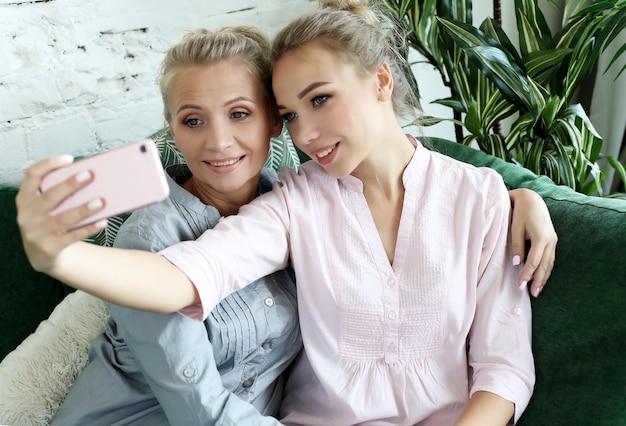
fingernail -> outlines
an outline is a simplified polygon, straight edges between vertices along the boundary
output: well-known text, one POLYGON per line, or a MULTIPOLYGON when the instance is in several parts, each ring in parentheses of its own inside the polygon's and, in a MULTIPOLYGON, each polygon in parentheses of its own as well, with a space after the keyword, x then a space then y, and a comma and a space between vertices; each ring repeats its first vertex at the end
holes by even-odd
POLYGON ((99 199, 95 199, 89 202, 87 206, 89 210, 95 210, 100 208, 103 206, 103 202, 102 200, 98 198, 99 199))
POLYGON ((97 228, 102 229, 106 227, 108 223, 107 219, 104 219, 94 223, 94 226, 97 228))
POLYGON ((518 266, 520 263, 521 259, 519 255, 515 255, 512 260, 512 264, 515 266, 518 266))
POLYGON ((519 286, 520 291, 521 290, 525 289, 527 285, 527 281, 522 281, 519 286))
POLYGON ((76 181, 79 183, 85 182, 85 181, 89 179, 91 175, 89 171, 82 171, 75 176, 76 181))
POLYGON ((542 286, 540 286, 534 291, 533 296, 537 299, 542 292, 544 287, 542 286))
POLYGON ((69 164, 73 162, 74 158, 72 155, 69 154, 59 155, 58 160, 63 164, 69 164))

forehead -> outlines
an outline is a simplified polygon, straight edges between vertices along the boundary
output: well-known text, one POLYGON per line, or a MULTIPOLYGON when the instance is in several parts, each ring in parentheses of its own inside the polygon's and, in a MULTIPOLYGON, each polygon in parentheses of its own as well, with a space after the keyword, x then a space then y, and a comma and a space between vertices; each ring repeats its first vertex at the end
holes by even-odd
POLYGON ((249 70, 246 63, 240 60, 232 59, 220 60, 207 64, 181 65, 175 72, 172 78, 172 83, 181 86, 187 85, 200 87, 212 85, 218 87, 225 84, 234 83, 244 84, 248 86, 257 85, 262 85, 249 70))
POLYGON ((345 55, 341 53, 329 48, 318 42, 311 42, 290 51, 282 56, 274 65, 274 74, 284 72, 292 72, 296 70, 300 72, 308 68, 314 69, 319 67, 316 71, 332 70, 339 65, 350 65, 350 62, 345 55))
POLYGON ((218 99, 231 96, 244 95, 251 98, 264 97, 265 89, 263 84, 253 74, 244 61, 233 59, 226 59, 207 64, 183 65, 173 75, 169 92, 169 98, 174 102, 190 97, 214 97, 218 99))
POLYGON ((276 62, 273 71, 272 79, 274 91, 277 98, 285 93, 299 91, 305 86, 315 81, 327 81, 332 82, 355 78, 357 71, 356 67, 342 54, 317 43, 310 43, 287 53, 276 62))

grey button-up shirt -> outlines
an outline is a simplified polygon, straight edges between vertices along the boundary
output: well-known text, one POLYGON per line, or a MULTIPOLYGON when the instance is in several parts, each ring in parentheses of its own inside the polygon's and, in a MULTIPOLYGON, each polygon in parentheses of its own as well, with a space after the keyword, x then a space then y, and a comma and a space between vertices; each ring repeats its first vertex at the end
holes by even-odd
MULTIPOLYGON (((90 352, 90 363, 80 375, 54 420, 53 424, 72 425, 166 425, 278 425, 278 421, 271 416, 277 414, 283 391, 283 373, 302 347, 297 312, 295 285, 291 270, 284 270, 263 278, 226 298, 215 308, 203 323, 178 314, 154 314, 111 305, 111 316, 104 334, 95 339, 90 352)), ((115 246, 155 252, 181 241, 195 239, 218 222, 220 215, 214 207, 207 205, 178 185, 190 177, 186 166, 173 166, 167 169, 171 194, 167 201, 136 211, 123 225, 116 238, 115 246)), ((259 194, 270 190, 277 174, 264 168, 259 185, 259 194)))

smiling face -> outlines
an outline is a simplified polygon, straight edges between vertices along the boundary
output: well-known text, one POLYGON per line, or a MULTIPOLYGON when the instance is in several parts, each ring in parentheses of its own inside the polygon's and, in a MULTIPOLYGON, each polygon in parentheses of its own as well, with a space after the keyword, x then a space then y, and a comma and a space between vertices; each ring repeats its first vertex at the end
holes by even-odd
POLYGON ((381 96, 381 80, 377 72, 369 73, 358 73, 356 67, 339 55, 315 43, 309 43, 282 56, 275 65, 273 75, 273 86, 280 113, 289 124, 289 129, 295 144, 310 157, 324 167, 330 175, 339 178, 355 172, 380 146, 378 142, 382 135, 386 107, 381 96))
POLYGON ((223 198, 231 199, 243 194, 256 194, 259 174, 267 158, 270 137, 278 135, 281 126, 268 102, 262 84, 252 76, 243 62, 233 59, 218 61, 208 65, 196 65, 181 67, 172 78, 168 99, 168 108, 171 113, 170 130, 193 175, 194 193, 202 199, 223 198))

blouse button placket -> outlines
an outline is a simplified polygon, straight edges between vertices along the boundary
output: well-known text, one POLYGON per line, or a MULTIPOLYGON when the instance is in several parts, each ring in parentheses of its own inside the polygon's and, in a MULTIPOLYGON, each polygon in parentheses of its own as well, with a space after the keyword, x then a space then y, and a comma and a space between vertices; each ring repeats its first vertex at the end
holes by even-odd
POLYGON ((399 290, 397 280, 394 276, 387 276, 384 289, 384 300, 383 302, 385 314, 385 319, 384 334, 385 338, 384 343, 384 356, 385 362, 392 364, 398 361, 399 357, 399 349, 398 345, 399 337, 399 323, 398 319, 399 305, 399 290))

